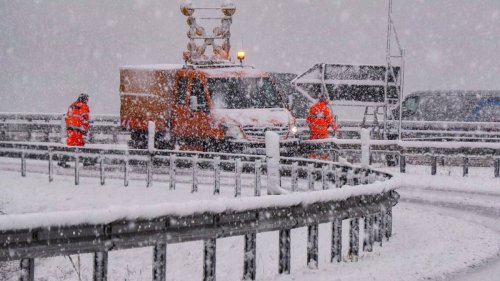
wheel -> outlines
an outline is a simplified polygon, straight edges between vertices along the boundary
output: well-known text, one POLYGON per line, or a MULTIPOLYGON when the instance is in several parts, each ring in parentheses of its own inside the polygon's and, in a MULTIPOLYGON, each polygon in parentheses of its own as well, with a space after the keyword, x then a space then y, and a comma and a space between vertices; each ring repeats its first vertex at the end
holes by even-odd
POLYGON ((148 144, 148 141, 147 134, 142 132, 136 131, 132 131, 131 134, 131 140, 129 141, 129 145, 131 148, 138 149, 146 149, 148 144))

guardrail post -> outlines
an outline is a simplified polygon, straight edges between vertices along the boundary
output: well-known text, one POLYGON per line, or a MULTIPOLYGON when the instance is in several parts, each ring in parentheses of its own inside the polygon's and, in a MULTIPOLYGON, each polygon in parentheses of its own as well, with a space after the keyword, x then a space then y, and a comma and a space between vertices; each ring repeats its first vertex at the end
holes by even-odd
POLYGON ((170 182, 169 189, 171 190, 175 190, 176 188, 176 156, 175 154, 171 154, 170 157, 170 163, 169 170, 170 182))
POLYGON ((327 182, 328 172, 328 166, 323 164, 321 172, 322 180, 322 189, 325 190, 329 189, 328 180, 327 182))
POLYGON ((336 218, 332 223, 332 231, 331 252, 331 257, 330 261, 333 262, 337 259, 337 263, 342 261, 342 220, 336 218))
POLYGON ((125 153, 124 166, 124 186, 127 187, 128 187, 129 183, 129 160, 128 158, 129 154, 128 149, 125 153))
POLYGON ((152 271, 153 281, 165 281, 166 279, 166 256, 167 244, 163 241, 156 244, 153 249, 153 266, 152 271))
POLYGON ((380 245, 381 247, 383 244, 383 239, 386 234, 386 230, 387 220, 386 211, 383 206, 382 209, 379 215, 380 216, 379 221, 379 228, 378 230, 379 234, 378 234, 380 245))
POLYGON ((333 156, 333 162, 339 162, 340 152, 341 151, 335 150, 334 149, 333 156))
POLYGON ((368 129, 362 128, 360 134, 361 132, 361 137, 360 135, 361 141, 361 165, 362 165, 366 166, 371 165, 370 156, 370 133, 368 129))
POLYGON ((198 191, 198 177, 197 173, 198 159, 198 155, 196 155, 192 157, 192 186, 191 193, 199 192, 198 191))
POLYGON ((107 279, 108 256, 108 252, 104 251, 102 252, 98 252, 94 253, 94 269, 93 280, 96 281, 106 281, 107 279))
POLYGON ((26 157, 24 147, 21 152, 21 175, 22 177, 26 177, 26 157))
POLYGON ((500 158, 494 160, 494 174, 495 178, 499 178, 500 176, 500 158))
POLYGON ((112 132, 112 139, 113 143, 117 144, 118 142, 118 133, 116 129, 113 129, 112 132))
POLYGON ((335 171, 335 182, 336 188, 340 188, 342 187, 342 183, 341 179, 342 175, 342 169, 340 168, 336 168, 335 171))
POLYGON ((216 279, 216 239, 211 239, 207 240, 204 240, 204 251, 203 280, 206 281, 215 281, 216 279))
POLYGON ((311 163, 307 165, 307 174, 308 186, 308 190, 313 191, 314 189, 314 179, 313 168, 315 167, 311 163))
POLYGON ((349 248, 349 258, 353 261, 357 261, 357 260, 359 253, 359 218, 352 218, 350 221, 350 228, 349 235, 350 239, 349 248))
POLYGON ((75 185, 79 185, 80 175, 79 174, 80 169, 79 164, 80 160, 79 151, 80 150, 76 149, 75 156, 75 185))
POLYGON ((347 176, 347 185, 352 186, 354 186, 354 173, 352 169, 350 169, 349 171, 348 169, 347 176))
POLYGON ((369 216, 370 218, 368 224, 369 222, 369 232, 370 230, 369 237, 369 252, 372 252, 373 247, 374 243, 375 233, 375 229, 374 224, 376 215, 370 214, 369 216))
POLYGON ((255 280, 256 276, 256 232, 244 235, 245 244, 244 247, 244 261, 243 280, 255 280))
POLYGON ((241 159, 239 158, 238 157, 235 161, 235 192, 234 196, 237 197, 241 196, 241 182, 242 170, 241 159))
POLYGON ((368 214, 365 218, 364 229, 363 251, 370 252, 372 252, 373 247, 373 219, 372 215, 368 214))
POLYGON ((100 182, 101 186, 105 184, 105 167, 104 162, 105 158, 104 157, 103 152, 101 152, 99 157, 100 173, 100 182))
POLYGON ((220 157, 218 156, 216 157, 214 157, 214 192, 213 190, 214 195, 220 194, 220 157))
POLYGON ((372 172, 370 172, 368 176, 368 183, 371 184, 375 182, 376 181, 375 174, 372 172))
POLYGON ((65 114, 64 113, 61 117, 60 130, 60 142, 64 144, 66 141, 67 134, 65 118, 65 114))
POLYGON ((283 229, 279 231, 279 274, 290 274, 290 229, 283 229))
POLYGON ((307 264, 309 268, 313 269, 317 269, 318 267, 318 226, 319 225, 315 224, 313 225, 309 225, 308 228, 308 233, 307 254, 307 264))
POLYGON ((379 242, 382 240, 381 237, 381 233, 380 231, 381 225, 380 218, 381 220, 380 213, 378 213, 373 215, 373 233, 374 231, 373 238, 374 242, 379 242))
POLYGON ((266 155, 267 181, 267 195, 277 195, 281 193, 280 170, 280 149, 279 136, 277 133, 270 131, 265 132, 266 155))
POLYGON ((262 164, 260 159, 257 159, 255 162, 255 178, 254 195, 256 196, 260 196, 261 194, 261 168, 262 164))
POLYGON ((20 281, 34 281, 34 273, 35 267, 33 258, 25 258, 27 259, 22 259, 20 262, 20 281))
POLYGON ((155 138, 156 130, 155 123, 152 121, 148 121, 148 149, 150 152, 154 150, 155 144, 155 138))
POLYGON ((361 184, 366 184, 368 183, 369 171, 370 170, 364 170, 363 172, 362 170, 361 184))
POLYGON ((400 154, 400 173, 406 173, 406 156, 402 154, 400 154))
POLYGON ((48 152, 48 172, 49 182, 52 182, 53 180, 53 175, 54 171, 53 164, 53 157, 52 148, 49 147, 48 152))
POLYGON ((298 190, 298 164, 297 162, 293 162, 292 164, 291 173, 291 191, 294 192, 298 190))
POLYGON ((464 157, 463 160, 463 177, 464 177, 468 176, 469 170, 469 159, 468 157, 464 157))
POLYGON ((385 229, 385 234, 387 241, 392 235, 392 218, 393 220, 392 213, 392 207, 388 207, 386 211, 386 215, 385 216, 386 220, 385 229))
POLYGON ((153 177, 152 173, 153 165, 153 154, 151 153, 149 153, 147 163, 146 170, 147 168, 146 174, 147 188, 151 187, 153 184, 152 177, 153 177))
POLYGON ((431 175, 436 175, 437 171, 437 156, 432 156, 431 163, 431 175))

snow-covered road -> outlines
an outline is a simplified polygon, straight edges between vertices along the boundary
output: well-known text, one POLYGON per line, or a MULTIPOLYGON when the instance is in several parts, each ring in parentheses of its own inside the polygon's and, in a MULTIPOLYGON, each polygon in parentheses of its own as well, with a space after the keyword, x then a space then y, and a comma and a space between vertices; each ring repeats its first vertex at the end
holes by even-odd
MULTIPOLYGON (((278 249, 269 245, 277 245, 277 232, 259 234, 257 242, 257 280, 467 280, 496 280, 500 269, 500 181, 487 176, 463 178, 450 176, 440 176, 432 177, 413 172, 400 178, 404 188, 398 190, 401 195, 400 203, 393 209, 394 223, 393 238, 382 247, 376 246, 372 253, 363 253, 358 262, 329 263, 329 256, 331 228, 329 224, 320 225, 319 270, 311 270, 306 265, 306 245, 307 229, 301 228, 292 231, 292 275, 279 276, 277 272, 278 260, 278 249)), ((57 175, 54 182, 48 184, 47 176, 28 170, 27 178, 22 178, 18 171, 0 170, 0 210, 6 214, 97 208, 107 205, 131 205, 201 199, 211 195, 211 185, 200 186, 200 192, 194 195, 189 192, 189 184, 179 184, 177 191, 168 191, 168 185, 156 184, 151 189, 146 189, 143 181, 131 181, 129 188, 124 188, 120 179, 108 179, 105 186, 100 186, 96 178, 82 178, 81 186, 75 187, 71 175, 57 175)), ((202 275, 202 242, 168 245, 167 266, 167 280, 200 280, 202 275)), ((152 248, 110 252, 109 273, 110 280, 150 280, 152 248)), ((217 280, 239 280, 242 272, 243 239, 239 237, 218 239, 217 260, 217 280)), ((67 256, 37 260, 36 275, 37 280, 79 280, 67 256)), ((91 280, 92 264, 90 255, 81 255, 81 280, 91 280)), ((16 272, 12 272, 16 264, 11 264, 6 268, 1 268, 10 280, 17 280, 16 272)), ((347 257, 347 221, 344 221, 344 257, 347 257)), ((222 189, 222 196, 232 196, 232 188, 222 189)), ((251 194, 251 187, 243 188, 243 194, 251 194)), ((72 255, 72 259, 77 265, 77 257, 72 255)))

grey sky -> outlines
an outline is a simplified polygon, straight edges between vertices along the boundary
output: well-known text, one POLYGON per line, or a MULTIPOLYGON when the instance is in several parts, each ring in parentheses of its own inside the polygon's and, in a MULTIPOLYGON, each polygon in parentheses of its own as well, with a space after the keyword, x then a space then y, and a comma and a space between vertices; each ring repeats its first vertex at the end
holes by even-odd
MULTIPOLYGON (((63 112, 71 101, 82 91, 91 94, 91 107, 95 113, 119 113, 118 86, 118 67, 125 64, 182 63, 181 56, 186 44, 185 34, 187 30, 185 19, 179 12, 180 1, 164 0, 72 0, 62 1, 50 0, 20 1, 0 0, 0 111, 63 112)), ((233 52, 242 46, 248 51, 247 62, 260 69, 300 73, 317 62, 344 63, 384 63, 387 8, 387 0, 235 0, 238 9, 233 22, 233 52)), ((394 0, 394 17, 402 44, 407 49, 406 92, 429 89, 500 89, 500 0, 394 0)), ((218 6, 219 0, 193 0, 194 3, 207 3, 218 6)))

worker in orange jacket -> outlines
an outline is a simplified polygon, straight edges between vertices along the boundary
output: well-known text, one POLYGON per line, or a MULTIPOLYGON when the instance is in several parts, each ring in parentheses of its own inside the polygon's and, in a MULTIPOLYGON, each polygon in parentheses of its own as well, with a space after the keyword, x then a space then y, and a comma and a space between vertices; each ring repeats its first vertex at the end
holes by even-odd
MULTIPOLYGON (((337 126, 334 118, 331 113, 328 103, 328 97, 325 95, 320 95, 318 102, 314 104, 310 107, 306 121, 307 121, 310 131, 310 140, 325 139, 329 137, 328 130, 331 126, 334 132, 337 132, 337 126)), ((327 151, 317 151, 316 153, 308 155, 311 158, 328 159, 329 155, 327 151)))
POLYGON ((337 132, 337 127, 328 105, 328 98, 326 95, 322 95, 319 97, 319 101, 310 107, 306 121, 307 121, 310 131, 310 140, 319 139, 323 139, 328 138, 328 130, 331 126, 334 132, 337 132))
MULTIPOLYGON (((88 133, 89 129, 89 117, 90 111, 88 105, 89 96, 84 93, 79 95, 78 99, 69 106, 65 119, 67 134, 66 144, 69 146, 85 146, 85 137, 88 133)), ((64 167, 69 167, 69 165, 65 162, 69 159, 62 157, 58 164, 64 167)))
POLYGON ((85 146, 85 136, 87 135, 89 128, 89 115, 90 111, 88 105, 87 105, 89 97, 87 94, 82 93, 75 102, 70 105, 67 112, 65 120, 66 124, 67 132, 67 138, 66 142, 68 146, 85 146))

